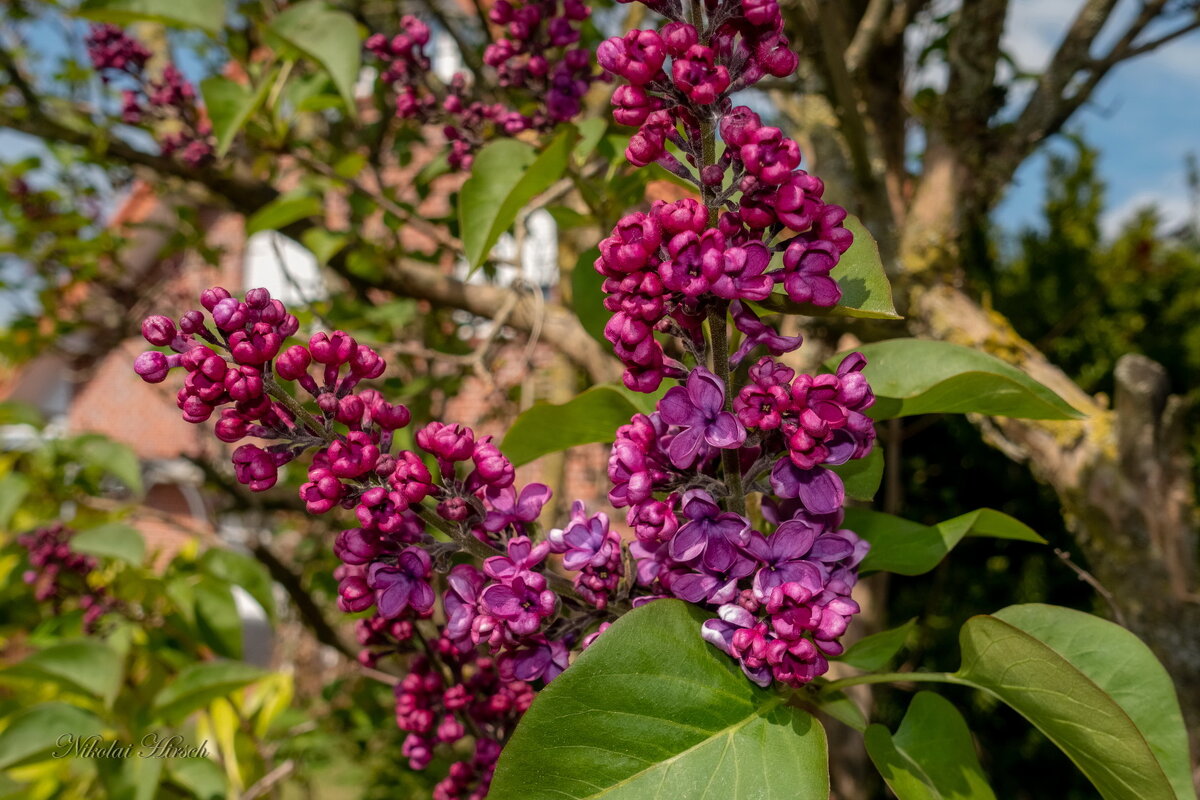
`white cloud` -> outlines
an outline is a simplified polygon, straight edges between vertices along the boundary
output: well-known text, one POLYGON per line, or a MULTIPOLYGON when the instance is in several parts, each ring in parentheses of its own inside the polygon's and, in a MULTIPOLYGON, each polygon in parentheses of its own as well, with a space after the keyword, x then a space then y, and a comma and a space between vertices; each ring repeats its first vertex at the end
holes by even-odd
POLYGON ((1161 230, 1166 231, 1176 230, 1188 222, 1193 211, 1188 197, 1184 194, 1146 189, 1131 195, 1118 205, 1104 213, 1102 221, 1102 229, 1110 235, 1114 234, 1133 218, 1136 213, 1148 207, 1154 207, 1158 212, 1161 230))

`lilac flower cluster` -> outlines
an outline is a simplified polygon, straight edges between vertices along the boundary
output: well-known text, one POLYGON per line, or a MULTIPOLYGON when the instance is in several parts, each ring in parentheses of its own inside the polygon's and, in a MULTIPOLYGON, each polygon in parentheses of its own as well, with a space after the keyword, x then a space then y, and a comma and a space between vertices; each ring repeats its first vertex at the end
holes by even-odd
MULTIPOLYGON (((601 44, 597 59, 608 72, 626 81, 613 92, 613 116, 618 123, 638 127, 625 154, 635 167, 655 163, 697 185, 704 202, 688 199, 624 216, 601 246, 595 268, 605 277, 606 307, 615 314, 604 332, 626 368, 625 384, 636 391, 654 391, 664 377, 680 377, 680 365, 666 357, 653 332, 695 333, 710 307, 731 301, 763 301, 780 285, 790 300, 827 308, 836 305, 842 293, 829 274, 853 240, 842 207, 823 202, 823 181, 801 170, 799 145, 745 106, 734 107, 729 96, 768 75, 784 77, 793 73, 798 61, 783 34, 779 7, 774 1, 708 4, 706 18, 699 26, 682 18, 683 7, 669 0, 646 4, 670 20, 659 30, 635 30, 601 44), (721 156, 715 156, 717 134, 725 145, 721 156)), ((744 334, 752 337, 757 320, 746 307, 733 321, 744 334)))
POLYGON ((61 613, 65 600, 76 599, 83 612, 83 627, 85 631, 92 631, 101 617, 113 609, 113 602, 105 589, 89 586, 87 576, 97 568, 97 562, 90 556, 74 552, 69 545, 75 531, 59 523, 17 537, 18 544, 27 550, 30 565, 34 568, 23 572, 23 581, 34 587, 35 599, 39 602, 52 602, 56 613, 61 613))
POLYGON ((466 73, 456 73, 447 85, 439 85, 430 73, 430 60, 425 49, 430 39, 430 28, 413 16, 402 17, 402 32, 390 38, 381 33, 372 34, 365 43, 366 49, 380 65, 380 82, 396 91, 396 117, 424 124, 439 124, 450 145, 448 160, 452 169, 470 169, 474 151, 495 135, 515 136, 527 130, 545 131, 580 114, 582 98, 594 80, 590 50, 579 46, 581 24, 589 18, 592 11, 580 0, 534 0, 530 2, 496 0, 487 17, 501 34, 484 49, 483 63, 495 72, 496 82, 510 102, 516 102, 524 111, 502 102, 485 102, 466 73), (532 109, 517 97, 517 93, 536 103, 532 109))
POLYGON ((356 615, 361 662, 368 667, 394 655, 419 654, 397 691, 397 721, 409 734, 403 749, 413 768, 425 768, 438 745, 452 745, 471 731, 475 738, 475 755, 454 765, 438 797, 483 797, 498 752, 536 690, 567 668, 571 648, 585 645, 582 634, 628 593, 620 538, 603 514, 589 516, 578 503, 566 527, 542 537, 537 521, 551 494, 543 484, 516 485, 514 466, 490 440, 463 426, 431 422, 414 433, 415 451, 393 449, 395 431, 409 426, 411 414, 360 383, 380 377, 387 367, 378 353, 341 331, 315 333, 306 344, 287 345, 299 322, 264 289, 252 289, 241 300, 220 287, 201 293, 201 309, 189 310, 176 321, 158 314, 145 319, 141 330, 148 343, 171 351, 149 350, 136 357, 134 370, 150 383, 163 382, 176 367, 186 373, 176 399, 185 420, 199 425, 217 416, 213 433, 224 442, 237 445, 230 455, 237 479, 256 492, 274 487, 281 468, 307 451, 313 453, 299 494, 311 514, 348 511, 358 524, 339 533, 332 548, 342 563, 336 570, 339 608, 356 615), (576 574, 572 584, 550 569, 549 555, 562 554, 561 568, 576 574), (480 562, 449 565, 456 551, 474 555, 480 562), (456 679, 443 685, 444 666, 456 679))
POLYGON ((203 166, 211 161, 215 153, 212 141, 212 125, 197 106, 195 89, 182 75, 174 64, 166 64, 159 78, 151 78, 145 71, 152 54, 141 43, 113 24, 91 25, 86 42, 91 61, 104 82, 108 83, 119 76, 124 76, 133 87, 122 89, 122 119, 130 125, 146 122, 169 123, 167 132, 160 134, 159 143, 163 156, 177 155, 182 162, 192 167, 203 166))

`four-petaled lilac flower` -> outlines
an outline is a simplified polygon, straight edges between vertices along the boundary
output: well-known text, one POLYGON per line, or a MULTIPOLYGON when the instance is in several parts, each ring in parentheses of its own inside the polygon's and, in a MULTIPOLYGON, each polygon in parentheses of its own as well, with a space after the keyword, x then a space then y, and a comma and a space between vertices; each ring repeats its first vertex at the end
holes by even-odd
POLYGON ((376 605, 380 614, 386 618, 397 618, 407 608, 411 608, 419 615, 429 614, 433 607, 435 595, 428 582, 431 569, 431 560, 424 550, 418 547, 408 547, 397 556, 395 566, 382 561, 372 563, 367 573, 367 582, 375 592, 376 605))
POLYGON ((549 487, 539 483, 530 483, 522 489, 519 496, 510 485, 499 489, 489 488, 486 495, 491 507, 482 525, 488 532, 498 532, 511 524, 522 530, 525 523, 530 523, 536 520, 545 504, 549 501, 551 494, 549 487))
POLYGON ((830 514, 841 509, 844 503, 845 495, 844 485, 840 476, 830 470, 818 466, 810 469, 801 469, 793 464, 790 458, 784 456, 776 464, 771 473, 770 483, 775 494, 784 499, 798 499, 811 514, 830 514))
POLYGON ((519 577, 529 584, 537 587, 539 591, 545 586, 545 577, 532 570, 542 562, 550 551, 550 543, 543 541, 534 546, 528 537, 518 536, 509 540, 507 546, 507 556, 496 556, 485 559, 483 569, 488 576, 498 581, 507 582, 519 577))
POLYGON ((543 635, 537 635, 526 640, 528 645, 507 653, 501 657, 498 665, 501 677, 529 682, 540 680, 548 683, 564 671, 568 665, 569 652, 566 646, 560 640, 549 640, 543 635))
POLYGON ((658 408, 663 420, 669 424, 684 427, 671 442, 668 451, 671 462, 678 468, 689 468, 695 462, 705 443, 720 449, 738 448, 745 440, 747 432, 735 415, 724 408, 725 394, 724 384, 712 373, 703 367, 696 367, 689 375, 685 388, 677 386, 669 390, 660 401, 658 408))
POLYGON ((558 598, 554 592, 545 588, 545 579, 529 584, 519 575, 504 583, 494 583, 484 588, 480 595, 480 606, 487 614, 506 623, 509 630, 514 636, 526 636, 538 630, 543 619, 553 614, 557 608, 558 598), (535 588, 540 584, 542 588, 535 588))
POLYGON ((443 597, 443 606, 447 621, 443 633, 461 652, 470 649, 474 644, 470 638, 472 624, 477 614, 479 595, 486 581, 484 575, 472 565, 460 564, 452 568, 447 577, 448 587, 443 597))
MULTIPOLYGON (((737 658, 733 642, 735 634, 741 631, 752 631, 758 623, 756 617, 740 605, 730 603, 721 606, 718 610, 719 618, 706 620, 702 625, 702 637, 708 642, 732 657, 737 658)), ((770 685, 773 673, 767 664, 760 664, 754 667, 748 666, 745 659, 738 659, 743 671, 751 681, 764 688, 770 685)))
MULTIPOLYGON (((785 583, 799 583, 814 595, 822 591, 825 575, 823 568, 812 562, 826 560, 811 552, 818 539, 819 529, 804 520, 789 520, 781 525, 771 536, 767 537, 753 531, 745 549, 762 564, 755 574, 752 585, 755 596, 760 602, 765 602, 770 590, 785 583)), ((850 552, 848 547, 845 552, 833 561, 839 560, 850 552)))
POLYGON ((723 572, 730 569, 739 558, 738 548, 746 546, 750 539, 750 522, 736 513, 722 511, 710 495, 702 491, 694 490, 685 494, 682 511, 689 521, 681 526, 669 542, 668 553, 676 562, 689 562, 699 559, 704 567, 715 572, 723 572))
POLYGON ((552 552, 563 553, 562 565, 566 570, 579 571, 589 566, 599 568, 608 563, 614 557, 614 548, 609 536, 610 523, 607 515, 601 512, 590 517, 586 516, 583 502, 578 500, 573 504, 571 521, 565 529, 554 529, 547 535, 552 552))

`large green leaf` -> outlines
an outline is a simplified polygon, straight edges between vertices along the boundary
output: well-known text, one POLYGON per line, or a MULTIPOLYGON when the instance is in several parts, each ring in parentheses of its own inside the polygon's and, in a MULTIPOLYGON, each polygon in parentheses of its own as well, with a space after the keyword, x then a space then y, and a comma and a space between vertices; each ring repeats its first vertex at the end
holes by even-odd
POLYGON ((154 22, 181 28, 199 28, 214 34, 219 33, 224 24, 226 0, 84 0, 77 13, 81 16, 93 20, 124 25, 137 22, 154 22))
MULTIPOLYGON (((869 360, 864 372, 878 400, 868 413, 877 420, 930 413, 977 413, 995 416, 1036 419, 1077 419, 1083 416, 1053 392, 1018 369, 986 353, 946 342, 912 339, 894 339, 856 347, 869 360)), ((826 368, 833 370, 843 357, 839 354, 825 363, 826 368)))
POLYGON ((873 724, 866 730, 865 739, 868 755, 899 800, 994 800, 995 796, 984 775, 974 748, 970 732, 960 713, 948 700, 932 692, 921 692, 915 695, 896 733, 892 734, 883 725, 873 724))
POLYGON ((261 107, 278 73, 275 69, 261 78, 258 88, 253 90, 223 76, 212 76, 201 82, 201 93, 218 142, 218 156, 225 156, 236 136, 252 115, 261 107))
POLYGON ((222 548, 210 548, 200 557, 199 566, 206 574, 232 585, 240 586, 255 599, 272 620, 275 615, 275 605, 270 574, 262 563, 248 556, 222 548))
POLYGON ((1188 757, 1188 742, 1174 687, 1168 674, 1148 648, 1132 633, 1113 623, 1079 611, 1040 604, 1011 606, 991 615, 970 618, 959 633, 964 660, 957 676, 992 694, 1026 717, 1076 763, 1106 800, 1194 800, 1188 757))
POLYGON ((278 230, 296 221, 319 215, 323 212, 323 204, 320 198, 311 194, 304 190, 298 190, 280 196, 253 214, 246 223, 246 235, 250 236, 263 230, 278 230))
POLYGON ((114 558, 136 566, 142 564, 145 554, 145 541, 141 534, 135 529, 124 523, 112 522, 79 532, 70 539, 70 549, 80 553, 105 558, 114 558))
POLYGON ((885 273, 877 242, 857 217, 849 214, 844 226, 854 233, 853 243, 830 274, 838 283, 842 291, 842 299, 834 308, 824 308, 807 304, 798 304, 791 301, 782 286, 777 287, 774 293, 759 305, 770 310, 786 313, 813 316, 837 315, 864 318, 887 319, 901 319, 894 307, 890 284, 885 273))
POLYGON ((485 146, 475 155, 470 176, 460 191, 458 209, 460 232, 468 265, 472 272, 484 263, 500 235, 510 228, 522 208, 563 176, 577 135, 571 128, 565 128, 551 142, 540 155, 529 145, 514 139, 500 139, 485 146))
POLYGON ((241 662, 227 661, 192 663, 184 668, 169 685, 163 688, 154 700, 153 709, 156 714, 169 722, 178 722, 192 712, 208 705, 212 700, 223 697, 264 677, 267 673, 256 667, 241 662))
POLYGON ((143 486, 140 461, 132 449, 128 446, 99 435, 86 434, 73 439, 79 459, 84 465, 98 469, 115 477, 135 493, 141 493, 143 486))
POLYGON ((879 512, 858 508, 846 508, 844 526, 871 543, 871 548, 859 568, 864 571, 886 571, 906 575, 920 575, 932 569, 966 536, 1000 538, 1045 544, 1045 540, 1030 528, 1014 518, 993 509, 984 508, 929 526, 879 512))
POLYGON ((214 760, 207 758, 182 758, 169 760, 169 776, 172 782, 187 790, 198 800, 224 800, 229 794, 227 780, 224 773, 214 760))
POLYGON ((0 735, 0 770, 7 770, 17 766, 36 762, 58 755, 62 757, 69 755, 72 742, 80 743, 92 736, 99 736, 103 730, 103 724, 95 715, 78 707, 58 702, 50 702, 23 709, 11 717, 0 735))
POLYGON ((612 314, 603 305, 605 294, 602 288, 604 278, 595 270, 594 263, 599 256, 599 248, 593 247, 580 256, 571 274, 571 305, 581 324, 588 333, 607 348, 611 346, 604 336, 604 329, 612 314))
POLYGON ((516 466, 527 463, 543 455, 587 443, 614 441, 616 428, 627 423, 639 411, 619 390, 605 386, 591 388, 562 405, 538 404, 522 413, 507 432, 501 449, 516 466))
POLYGON ((875 496, 881 483, 885 464, 882 445, 876 443, 869 454, 864 458, 852 460, 840 465, 831 467, 832 471, 839 475, 842 479, 846 496, 853 499, 870 502, 875 496))
POLYGON ((0 528, 6 528, 14 515, 23 502, 31 487, 31 482, 27 476, 17 473, 10 473, 0 480, 0 528))
POLYGON ((204 574, 194 585, 196 622, 198 630, 205 641, 219 655, 241 659, 243 651, 243 632, 242 623, 233 594, 227 582, 204 574))
POLYGON ((540 692, 503 751, 491 787, 490 800, 542 800, 546 798, 601 798, 630 800, 728 798, 825 800, 829 793, 825 734, 819 723, 804 710, 785 704, 785 697, 753 685, 733 661, 701 639, 700 625, 710 614, 676 600, 654 601, 621 617, 570 668, 540 692))
POLYGON ((903 625, 865 637, 851 645, 837 660, 864 670, 873 671, 881 669, 893 660, 896 655, 904 646, 916 624, 915 617, 903 625))
POLYGON ((350 115, 356 116, 354 86, 358 78, 361 62, 361 35, 354 17, 344 11, 336 10, 321 0, 305 0, 289 7, 269 24, 270 32, 315 60, 329 75, 341 95, 350 115))
POLYGON ((0 672, 0 677, 14 677, 58 684, 74 691, 79 691, 102 700, 106 705, 110 705, 120 689, 123 676, 123 666, 121 656, 110 647, 94 639, 84 639, 76 641, 64 642, 41 650, 0 672))

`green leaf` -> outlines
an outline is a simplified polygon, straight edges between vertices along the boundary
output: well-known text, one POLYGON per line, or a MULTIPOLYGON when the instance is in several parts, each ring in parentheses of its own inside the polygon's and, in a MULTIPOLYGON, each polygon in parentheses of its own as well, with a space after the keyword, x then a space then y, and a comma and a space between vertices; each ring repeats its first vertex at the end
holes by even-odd
POLYGON ((211 576, 232 585, 240 586, 258 602, 270 619, 274 619, 276 612, 270 574, 262 563, 248 556, 222 548, 210 548, 200 557, 199 566, 202 571, 211 576))
POLYGON ((638 411, 618 390, 605 386, 597 386, 584 392, 565 404, 557 405, 540 403, 523 412, 513 424, 506 435, 501 448, 515 466, 520 466, 548 453, 556 452, 587 443, 614 441, 616 428, 628 423, 638 411))
POLYGON ((829 794, 826 741, 822 726, 804 710, 785 704, 785 697, 759 688, 747 679, 735 662, 700 638, 700 625, 713 614, 675 600, 654 601, 621 617, 566 671, 539 693, 501 754, 488 799, 595 798, 642 800, 657 798, 748 798, 800 800, 825 800, 829 794))
POLYGON ((289 7, 269 23, 270 32, 315 60, 329 75, 341 96, 350 115, 358 116, 353 89, 360 71, 362 38, 357 24, 350 14, 330 7, 321 0, 306 0, 289 7))
POLYGON ((844 464, 831 467, 831 470, 841 477, 845 488, 846 496, 855 500, 870 501, 875 497, 881 483, 884 467, 883 447, 876 443, 869 454, 864 458, 849 461, 844 464))
POLYGON ((839 315, 852 317, 896 320, 903 318, 895 311, 890 284, 885 273, 877 242, 857 217, 848 215, 843 225, 855 235, 853 243, 830 274, 838 283, 842 291, 842 299, 834 308, 824 308, 807 304, 798 304, 791 301, 781 285, 770 297, 758 305, 773 311, 811 316, 839 315))
POLYGON ((81 17, 98 21, 125 25, 137 22, 153 22, 184 29, 199 28, 214 34, 219 33, 224 25, 226 0, 84 0, 77 13, 81 17))
POLYGON ((241 658, 243 651, 243 633, 242 622, 229 584, 205 574, 194 584, 196 621, 197 627, 205 641, 217 654, 234 658, 241 658))
POLYGON ((951 702, 933 692, 919 692, 914 697, 899 728, 893 736, 883 725, 875 724, 866 729, 865 740, 868 754, 890 788, 900 800, 994 800, 995 796, 984 775, 966 722, 951 702))
POLYGON ((97 468, 111 475, 119 480, 135 493, 140 494, 143 488, 140 461, 132 449, 126 445, 98 435, 82 435, 73 440, 78 447, 78 456, 84 465, 97 468))
POLYGON ((840 691, 835 691, 817 695, 818 707, 820 711, 861 733, 865 732, 868 726, 867 718, 859 707, 848 695, 840 691))
POLYGON ((207 758, 182 758, 169 760, 169 775, 172 781, 189 792, 198 800, 224 800, 229 794, 226 778, 220 767, 213 761, 207 758))
POLYGON ((458 207, 460 230, 466 258, 472 272, 484 263, 500 235, 511 227, 521 209, 539 194, 547 189, 564 175, 575 138, 575 131, 565 127, 539 156, 529 145, 514 139, 500 139, 485 146, 475 155, 470 176, 460 191, 458 207))
POLYGON ((94 736, 99 736, 103 730, 103 724, 94 714, 77 707, 63 703, 51 702, 30 707, 19 711, 8 720, 8 724, 0 734, 0 770, 7 770, 11 768, 44 760, 56 753, 69 754, 69 743, 65 736, 69 734, 75 742, 94 736))
POLYGON ((70 548, 77 552, 98 557, 118 559, 134 566, 142 565, 145 555, 145 542, 140 532, 125 523, 112 522, 82 531, 72 537, 69 544, 70 548))
POLYGON ((604 279, 594 268, 594 262, 599 256, 599 248, 593 247, 580 256, 571 274, 571 305, 585 330, 595 339, 607 347, 611 345, 604 337, 604 329, 611 315, 603 304, 605 296, 602 287, 604 279))
POLYGON ((986 508, 975 510, 929 527, 891 515, 859 508, 846 508, 844 526, 871 543, 871 549, 859 567, 863 571, 886 571, 906 575, 918 575, 932 570, 964 536, 988 537, 1046 544, 1045 540, 1023 523, 1001 512, 986 508))
MULTIPOLYGON (((931 413, 972 413, 1030 419, 1078 419, 1083 416, 1052 391, 1016 368, 986 353, 946 342, 912 339, 894 339, 856 347, 868 360, 864 372, 878 400, 867 413, 876 420, 931 413)), ((831 371, 841 359, 839 354, 825 363, 831 371)))
POLYGON ((31 487, 29 478, 18 473, 10 473, 0 480, 0 528, 6 528, 11 521, 13 516, 20 507, 28 493, 31 487))
POLYGON ((216 699, 223 697, 256 681, 269 673, 245 663, 230 661, 214 661, 190 664, 184 668, 172 682, 161 690, 153 702, 153 709, 156 715, 172 723, 179 722, 192 712, 204 707, 216 699))
POLYGON ((274 70, 262 78, 257 89, 253 90, 223 76, 211 76, 200 83, 206 110, 212 123, 214 134, 218 141, 218 156, 224 156, 230 148, 235 138, 247 121, 262 106, 279 71, 274 70))
POLYGON ((1011 606, 991 615, 969 619, 959 634, 964 660, 957 676, 992 694, 1022 714, 1076 763, 1106 800, 1194 800, 1188 757, 1187 737, 1172 680, 1153 654, 1135 635, 1115 624, 1079 611, 1040 604, 1011 606))
POLYGON ((330 231, 319 227, 313 227, 303 232, 301 240, 305 247, 311 251, 319 264, 325 265, 350 242, 347 234, 330 231))
POLYGON ((296 221, 319 215, 323 212, 323 204, 321 199, 302 190, 282 195, 261 208, 250 217, 246 225, 246 237, 265 230, 279 230, 296 221))
POLYGON ((915 618, 898 627, 865 637, 852 645, 837 660, 866 671, 874 671, 882 669, 890 663, 904 646, 916 624, 915 618))
POLYGON ((123 666, 121 656, 111 648, 93 639, 83 639, 76 641, 64 642, 41 650, 0 672, 0 676, 24 678, 55 683, 102 700, 109 707, 119 691, 123 675, 123 666))

